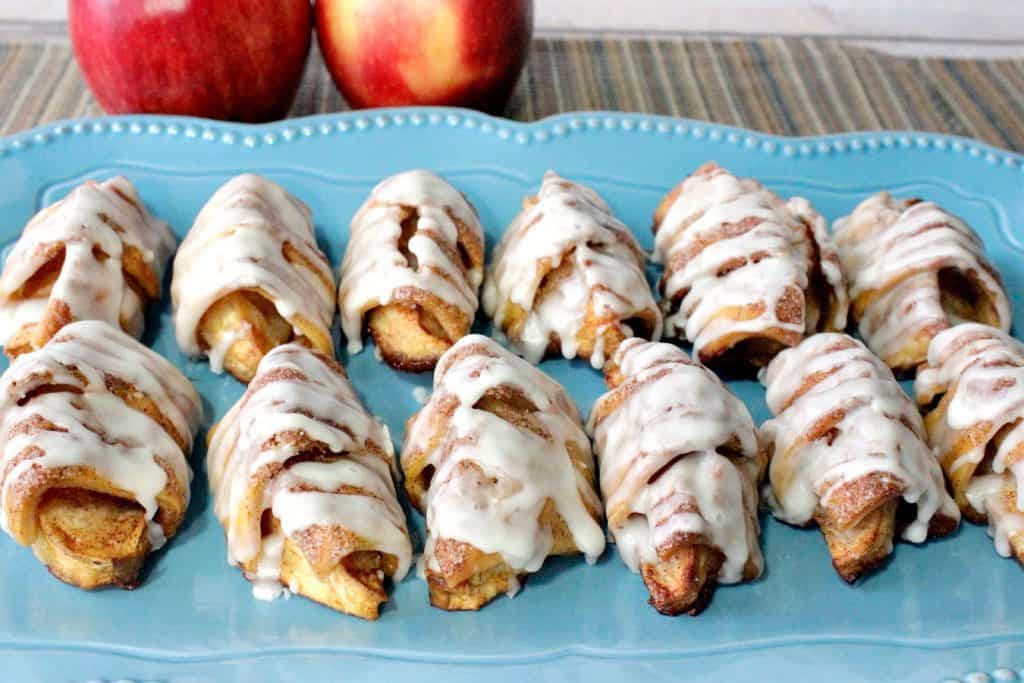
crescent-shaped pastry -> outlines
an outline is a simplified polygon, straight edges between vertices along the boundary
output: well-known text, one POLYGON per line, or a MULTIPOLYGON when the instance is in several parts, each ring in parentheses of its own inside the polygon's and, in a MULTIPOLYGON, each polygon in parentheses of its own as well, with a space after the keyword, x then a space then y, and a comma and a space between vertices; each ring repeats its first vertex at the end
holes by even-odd
POLYGON ((622 342, 605 371, 609 391, 596 401, 588 425, 594 438, 609 529, 628 568, 641 574, 650 594, 650 603, 662 614, 699 613, 706 606, 717 583, 735 583, 759 577, 764 565, 758 541, 758 482, 764 467, 754 424, 744 404, 710 371, 689 359, 684 352, 671 344, 646 342, 635 338, 622 342))
POLYGON ((891 553, 894 536, 898 531, 904 540, 917 543, 950 533, 959 525, 960 511, 946 490, 939 463, 926 444, 924 426, 912 401, 905 395, 889 369, 860 342, 844 334, 826 333, 812 336, 794 348, 781 352, 768 366, 764 379, 767 390, 766 403, 775 417, 762 425, 759 437, 770 458, 767 497, 775 516, 786 523, 803 526, 816 521, 824 535, 837 573, 849 583, 881 563, 891 553), (897 519, 907 524, 899 530, 897 519))
POLYGON ((146 556, 175 534, 189 502, 191 472, 186 462, 200 418, 200 398, 190 383, 173 365, 126 334, 101 321, 78 321, 65 326, 41 349, 18 357, 0 379, 0 447, 3 453, 0 474, 0 519, 4 530, 19 543, 30 547, 56 578, 85 589, 108 585, 135 587, 146 556))
POLYGON ((332 608, 367 619, 377 619, 380 604, 386 601, 384 578, 400 581, 409 568, 412 550, 405 519, 393 482, 394 452, 386 427, 367 412, 351 387, 341 366, 330 358, 296 343, 277 347, 264 356, 244 395, 210 433, 207 463, 216 514, 226 530, 229 562, 241 567, 259 599, 274 599, 286 588, 332 608))
POLYGON ((88 181, 57 202, 40 211, 29 222, 6 259, 0 281, 0 343, 11 358, 41 347, 60 329, 74 320, 101 320, 118 327, 134 337, 142 336, 145 305, 160 299, 164 269, 176 243, 167 225, 153 217, 144 206, 134 185, 122 176, 102 182, 88 181))
POLYGON ((483 292, 484 309, 509 340, 512 348, 535 364, 547 354, 560 354, 567 358, 581 357, 600 369, 622 340, 635 336, 657 339, 661 334, 662 318, 644 274, 645 256, 630 229, 617 219, 603 199, 591 188, 569 181, 550 171, 546 173, 537 195, 524 199, 523 209, 510 225, 496 249, 483 292))
POLYGON ((179 348, 193 356, 207 355, 213 372, 226 370, 244 383, 252 379, 261 358, 275 347, 293 340, 328 355, 334 355, 330 330, 335 302, 333 274, 326 258, 317 246, 310 209, 275 182, 253 174, 239 175, 220 187, 203 208, 175 257, 171 289, 175 332, 179 348))
POLYGON ((478 305, 477 293, 483 278, 484 233, 475 209, 461 193, 437 175, 425 170, 414 170, 395 175, 378 184, 351 222, 350 239, 342 264, 338 296, 342 327, 351 354, 361 351, 364 326, 369 330, 383 359, 397 369, 420 372, 432 369, 441 355, 470 330, 478 305))
POLYGON ((413 504, 426 515, 427 538, 422 562, 432 605, 450 610, 476 610, 501 593, 515 594, 527 574, 538 571, 548 555, 583 553, 591 563, 604 551, 605 537, 600 525, 601 505, 594 488, 594 465, 590 446, 575 405, 560 385, 531 365, 482 335, 470 335, 457 342, 437 363, 433 393, 425 406, 410 419, 401 459, 407 491, 413 504))
POLYGON ((963 515, 974 522, 987 522, 998 553, 1005 557, 1014 556, 1024 564, 1024 344, 998 329, 979 324, 961 324, 939 333, 931 340, 926 363, 918 371, 915 387, 918 403, 925 412, 924 420, 930 443, 936 450, 963 515))
POLYGON ((714 163, 706 163, 676 187, 662 201, 654 214, 655 258, 665 269, 659 285, 666 317, 665 336, 689 340, 699 361, 721 367, 764 367, 780 350, 797 344, 808 335, 823 331, 840 331, 845 328, 848 305, 846 289, 839 262, 825 222, 805 198, 783 199, 753 179, 736 177, 714 163))
POLYGON ((939 332, 960 322, 971 321, 983 323, 1008 332, 1011 321, 1010 304, 998 273, 986 257, 981 239, 965 222, 933 203, 914 199, 897 199, 884 191, 861 202, 850 215, 835 222, 834 232, 843 268, 847 276, 852 303, 851 314, 868 346, 888 365, 896 371, 910 370, 925 361, 930 340, 939 332))

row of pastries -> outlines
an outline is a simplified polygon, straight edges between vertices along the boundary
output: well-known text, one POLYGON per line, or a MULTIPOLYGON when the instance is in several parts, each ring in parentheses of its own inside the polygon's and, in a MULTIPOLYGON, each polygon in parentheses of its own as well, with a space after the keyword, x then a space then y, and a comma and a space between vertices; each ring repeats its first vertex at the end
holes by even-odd
MULTIPOLYGON (((273 598, 286 590, 371 620, 387 597, 385 580, 399 581, 413 565, 413 549, 396 481, 426 518, 427 538, 418 566, 434 606, 475 610, 502 593, 513 594, 549 555, 582 553, 592 563, 605 551, 604 518, 624 563, 640 574, 655 608, 666 614, 699 613, 717 585, 755 579, 763 569, 757 512, 762 501, 786 524, 820 526, 838 574, 851 582, 889 556, 895 537, 916 543, 954 531, 963 517, 989 525, 998 553, 1024 558, 1024 345, 1009 336, 1010 306, 1000 278, 973 229, 934 203, 877 194, 832 227, 802 198, 783 199, 758 183, 707 163, 667 194, 654 213, 654 259, 664 266, 657 300, 645 277, 646 256, 633 234, 594 190, 549 172, 512 222, 485 269, 483 228, 473 204, 445 180, 424 170, 402 173, 382 181, 354 216, 338 282, 316 240, 310 208, 276 183, 252 174, 233 178, 209 199, 174 257, 171 291, 175 336, 182 350, 249 384, 243 396, 209 432, 207 466, 215 513, 225 528, 229 561, 245 573, 258 597, 273 598), (351 354, 371 335, 383 360, 402 371, 434 371, 433 393, 408 424, 399 461, 386 427, 365 409, 336 359, 330 330, 336 309, 351 354), (583 358, 604 372, 607 388, 585 421, 564 388, 533 365, 548 355, 583 358), (760 427, 715 373, 759 369, 773 417, 760 427), (481 306, 513 350, 469 331, 481 306), (895 379, 914 372, 916 405, 895 379), (692 358, 660 337, 693 344, 692 358), (843 333, 850 317, 865 343, 843 333)), ((83 588, 136 585, 146 556, 175 534, 189 503, 188 459, 201 419, 199 395, 177 368, 139 342, 146 304, 160 299, 163 272, 176 248, 170 228, 149 213, 129 180, 84 184, 30 220, 0 274, 0 340, 13 363, 0 379, 0 523, 60 579, 83 588)))

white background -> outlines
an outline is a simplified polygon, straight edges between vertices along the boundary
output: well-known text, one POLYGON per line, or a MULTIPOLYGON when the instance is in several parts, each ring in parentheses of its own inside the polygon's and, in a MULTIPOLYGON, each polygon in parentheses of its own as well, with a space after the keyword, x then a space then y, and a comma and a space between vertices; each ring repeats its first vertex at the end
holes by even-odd
MULTIPOLYGON (((594 31, 645 32, 654 31, 729 34, 773 34, 831 36, 882 42, 882 46, 895 51, 1024 56, 1024 0, 540 0, 536 0, 538 30, 550 32, 594 31)), ((0 0, 0 21, 59 21, 64 18, 66 0, 0 0)))

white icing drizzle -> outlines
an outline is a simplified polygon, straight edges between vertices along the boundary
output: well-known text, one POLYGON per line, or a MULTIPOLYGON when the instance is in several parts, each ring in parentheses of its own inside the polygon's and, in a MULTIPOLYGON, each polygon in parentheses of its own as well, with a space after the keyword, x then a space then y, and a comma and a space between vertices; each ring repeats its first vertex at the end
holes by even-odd
POLYGON ((432 398, 410 423, 403 452, 425 451, 437 420, 447 420, 446 429, 428 456, 428 463, 436 468, 425 501, 428 536, 423 558, 428 570, 439 569, 432 550, 438 537, 464 542, 486 553, 499 553, 511 568, 527 572, 538 571, 553 546, 551 532, 537 523, 546 501, 552 500, 582 554, 592 563, 604 551, 605 535, 589 510, 599 510, 600 503, 589 479, 573 465, 567 444, 574 443, 581 454, 590 457, 590 445, 575 406, 557 382, 486 337, 469 334, 447 351, 436 366, 432 398), (545 439, 474 405, 490 390, 503 389, 521 392, 537 409, 534 416, 549 436, 545 439), (479 469, 459 466, 465 461, 475 464, 479 469), (449 408, 452 401, 458 402, 453 411, 449 408))
MULTIPOLYGON (((153 519, 159 507, 157 497, 169 485, 161 461, 169 468, 188 501, 191 473, 186 459, 201 417, 200 398, 191 384, 172 364, 116 328, 99 321, 80 321, 67 325, 42 349, 18 357, 0 379, 0 428, 4 477, 0 491, 1 522, 5 531, 12 532, 9 522, 10 510, 36 489, 39 469, 54 470, 65 467, 87 467, 118 488, 129 491, 145 512, 154 548, 162 544, 164 532, 153 519), (149 397, 188 445, 186 452, 158 422, 130 406, 107 388, 108 379, 120 380, 149 397), (57 430, 16 428, 41 418, 55 425, 57 430), (38 449, 39 455, 11 464, 28 448, 38 449), (33 394, 35 390, 58 385, 74 389, 33 394)), ((18 541, 30 543, 35 539, 25 538, 18 541)))
MULTIPOLYGON (((280 532, 275 532, 263 538, 261 551, 257 561, 256 569, 246 577, 252 582, 252 593, 254 598, 263 601, 270 601, 289 596, 289 590, 281 584, 281 565, 286 535, 280 532)), ((233 563, 229 550, 229 562, 233 563)))
POLYGON ((781 352, 768 366, 765 378, 767 404, 775 417, 763 424, 759 433, 764 443, 774 443, 774 455, 769 468, 771 495, 769 501, 776 517, 788 523, 800 525, 810 522, 819 504, 828 508, 830 496, 842 486, 873 473, 886 473, 902 487, 902 499, 916 506, 916 519, 903 531, 903 539, 917 543, 926 540, 930 521, 936 513, 959 520, 961 512, 947 492, 939 463, 925 443, 922 419, 887 367, 862 344, 844 334, 827 333, 810 336, 798 346, 781 352), (804 443, 805 435, 815 423, 835 411, 844 412, 831 437, 804 443), (796 398, 806 385, 812 385, 796 398))
MULTIPOLYGON (((982 461, 988 443, 1004 428, 1010 426, 1010 431, 1004 434, 991 464, 992 471, 998 474, 1008 472, 1008 457, 1021 449, 1024 431, 1024 344, 1001 331, 986 325, 967 323, 945 330, 934 337, 929 347, 927 364, 921 368, 915 383, 915 392, 920 403, 927 404, 934 397, 952 390, 953 394, 948 406, 944 425, 932 435, 934 445, 942 455, 952 450, 960 439, 962 430, 982 428, 983 432, 976 435, 976 446, 962 454, 953 465, 953 470, 969 465, 975 466, 982 461)), ((1024 478, 1020 478, 1018 489, 1024 491, 1024 478)))
POLYGON ((848 305, 843 277, 825 221, 804 198, 795 197, 785 201, 752 178, 738 178, 718 166, 707 164, 682 182, 677 197, 655 228, 654 259, 667 267, 660 287, 666 312, 665 335, 683 337, 693 343, 696 357, 712 341, 736 333, 759 333, 778 328, 800 337, 820 329, 844 329, 848 305), (814 267, 818 267, 836 304, 829 320, 815 320, 804 299, 800 299, 801 319, 784 321, 777 314, 779 305, 790 290, 798 290, 806 297, 814 267), (718 315, 725 307, 752 307, 762 304, 763 312, 745 321, 718 315), (756 222, 751 228, 743 224, 756 222))
POLYGON ((276 347, 261 360, 257 373, 245 394, 225 416, 211 437, 207 462, 215 513, 227 531, 229 563, 242 564, 257 558, 257 570, 249 575, 257 597, 272 598, 280 594, 280 561, 284 540, 316 525, 341 527, 370 542, 377 551, 394 556, 399 564, 393 580, 398 581, 408 572, 412 551, 403 511, 399 505, 392 477, 394 451, 386 427, 366 411, 347 380, 316 353, 297 343, 276 347), (287 465, 289 459, 302 454, 293 442, 286 439, 274 446, 274 438, 289 432, 300 432, 342 457, 332 462, 304 461, 287 465), (279 534, 262 537, 260 523, 263 510, 270 509, 282 528, 279 534), (251 511, 253 488, 257 487, 260 510, 251 511))
POLYGON ((644 273, 644 254, 629 228, 615 217, 606 203, 593 189, 565 179, 548 170, 536 196, 536 202, 526 208, 513 220, 495 251, 483 292, 483 307, 499 328, 507 330, 509 304, 516 304, 526 311, 528 316, 522 331, 510 340, 512 348, 535 364, 543 358, 551 341, 558 340, 564 357, 575 358, 579 351, 579 337, 589 309, 603 326, 595 331, 597 347, 589 360, 595 368, 602 368, 605 358, 602 335, 607 325, 618 326, 627 338, 636 333, 623 321, 647 311, 658 318, 654 334, 660 336, 660 315, 644 273), (563 264, 567 258, 573 265, 568 276, 546 295, 538 299, 538 291, 547 272, 563 264))
POLYGON ((161 283, 165 266, 175 247, 175 240, 168 226, 151 215, 142 203, 135 186, 125 177, 116 177, 101 183, 89 181, 77 187, 63 199, 42 210, 31 219, 6 259, 0 282, 0 344, 6 344, 19 329, 41 320, 50 300, 66 303, 74 320, 101 320, 120 327, 133 336, 140 337, 143 327, 143 302, 125 279, 122 258, 126 245, 137 248, 143 260, 161 283), (11 299, 52 257, 49 248, 56 244, 64 245, 64 261, 59 275, 47 293, 40 297, 18 300, 11 299), (101 250, 107 257, 96 257, 101 250))
POLYGON ((670 549, 680 533, 700 537, 726 555, 717 579, 724 583, 741 582, 748 560, 760 569, 764 564, 758 543, 757 496, 758 447, 755 426, 745 406, 710 371, 690 360, 683 351, 669 344, 646 342, 635 338, 623 342, 612 359, 626 380, 596 401, 588 426, 594 437, 609 525, 623 561, 636 573, 642 564, 657 564, 660 550, 670 549), (729 443, 739 452, 722 454, 718 449, 729 443))
MULTIPOLYGON (((321 329, 324 336, 329 339, 334 309, 333 275, 329 263, 317 246, 310 209, 278 184, 257 175, 245 174, 231 179, 207 201, 175 257, 171 290, 176 338, 183 351, 194 356, 203 354, 198 337, 198 326, 202 317, 211 306, 226 295, 243 290, 258 290, 270 300, 279 314, 292 325, 296 335, 302 334, 296 322, 300 317, 321 329), (290 263, 284 256, 285 244, 290 245, 315 271, 290 263)), ((209 352, 212 370, 222 371, 223 356, 228 348, 220 347, 209 352)))
POLYGON ((887 192, 881 192, 862 201, 849 216, 839 219, 833 228, 843 268, 849 280, 849 295, 855 300, 863 294, 878 293, 877 299, 868 303, 858 322, 860 332, 872 350, 885 360, 895 355, 906 342, 924 329, 963 322, 943 309, 937 277, 940 269, 953 268, 976 275, 993 300, 1002 330, 1007 332, 1011 321, 1010 305, 998 275, 985 256, 982 241, 965 222, 931 202, 894 198, 887 192))
POLYGON ((979 514, 988 516, 997 545, 1008 537, 1010 527, 1022 531, 1021 520, 1024 515, 1024 344, 997 328, 969 322, 945 330, 933 338, 929 346, 927 362, 919 371, 914 385, 919 405, 927 405, 940 396, 950 392, 944 420, 932 426, 928 436, 941 457, 953 453, 964 444, 974 444, 948 465, 951 474, 967 466, 973 471, 983 460, 990 442, 999 435, 999 443, 984 472, 975 473, 966 493, 967 500, 979 514), (1016 511, 1006 510, 999 497, 1005 489, 1016 489, 1016 511))
POLYGON ((412 395, 415 401, 420 405, 425 405, 429 399, 430 391, 424 387, 416 386, 412 388, 412 395))
MULTIPOLYGON (((1015 507, 1007 504, 1005 493, 1009 478, 1004 474, 987 474, 975 476, 971 481, 965 494, 970 505, 988 519, 988 534, 993 540, 996 551, 1001 557, 1011 557, 1014 553, 1014 543, 1024 548, 1024 508, 1017 499, 1015 507)), ((1020 496, 1019 486, 1016 495, 1020 496)))
POLYGON ((224 363, 228 353, 233 345, 241 336, 241 330, 235 330, 220 337, 215 344, 209 347, 206 351, 209 363, 210 370, 216 374, 222 374, 224 371, 224 363))
POLYGON ((362 337, 363 318, 371 309, 390 304, 403 289, 421 290, 458 309, 471 323, 478 305, 477 292, 483 277, 482 263, 468 267, 460 261, 458 245, 461 239, 476 242, 482 254, 484 235, 476 211, 461 193, 439 176, 426 170, 412 170, 389 177, 376 186, 352 220, 349 241, 342 264, 338 296, 342 328, 347 339, 349 353, 357 353, 363 348, 362 337), (417 213, 415 233, 408 242, 408 249, 418 262, 411 264, 399 248, 403 218, 411 208, 417 213), (469 234, 460 236, 457 220, 469 234))

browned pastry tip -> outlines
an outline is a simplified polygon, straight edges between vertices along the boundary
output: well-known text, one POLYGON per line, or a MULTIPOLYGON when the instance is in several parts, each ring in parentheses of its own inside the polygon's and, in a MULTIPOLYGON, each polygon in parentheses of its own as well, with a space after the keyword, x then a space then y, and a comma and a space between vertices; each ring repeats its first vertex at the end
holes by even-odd
MULTIPOLYGON (((928 529, 928 538, 941 538, 952 534, 959 527, 960 519, 946 515, 939 511, 933 517, 930 521, 928 529)), ((897 531, 899 532, 903 527, 898 513, 897 522, 897 531)), ((910 509, 908 506, 901 505, 900 509, 901 511, 906 507, 910 509)))
POLYGON ((436 539, 434 547, 434 555, 440 568, 439 572, 428 571, 427 578, 430 602, 436 607, 452 611, 478 610, 499 595, 517 587, 520 580, 516 572, 504 562, 499 554, 485 554, 472 545, 448 539, 436 539))
MULTIPOLYGON (((780 329, 758 334, 739 333, 723 335, 702 349, 699 355, 700 361, 727 376, 753 376, 761 368, 766 367, 773 357, 784 349, 799 343, 800 336, 780 329)), ((730 317, 729 309, 723 309, 721 314, 730 317)), ((745 319, 742 313, 738 319, 745 319)))
MULTIPOLYGON (((449 539, 439 538, 434 543, 434 554, 439 571, 427 570, 427 580, 431 604, 442 609, 459 611, 466 610, 478 610, 499 595, 517 591, 528 575, 524 572, 518 572, 508 565, 500 554, 483 552, 473 545, 449 539)), ((539 516, 539 525, 549 530, 552 537, 551 555, 563 555, 577 553, 578 549, 569 529, 553 502, 548 499, 539 516)))
POLYGON ((716 587, 718 574, 725 557, 721 551, 709 545, 681 543, 661 555, 657 563, 646 563, 641 565, 641 574, 650 596, 649 603, 660 613, 671 616, 686 614, 693 616, 700 614, 708 605, 716 587))
POLYGON ((199 336, 203 349, 216 349, 226 344, 230 344, 223 357, 223 367, 242 382, 248 382, 253 378, 260 360, 273 348, 289 341, 293 334, 292 325, 278 314, 272 303, 259 292, 251 290, 239 290, 222 297, 205 312, 199 323, 199 336))
MULTIPOLYGON (((293 538, 286 537, 282 552, 280 577, 282 582, 296 592, 330 608, 369 620, 376 620, 379 616, 380 605, 387 601, 387 595, 384 586, 384 575, 394 574, 396 559, 375 550, 350 551, 353 545, 358 545, 359 539, 343 528, 314 525, 293 538)), ((280 529, 276 518, 272 523, 274 532, 280 529)))
MULTIPOLYGON (((347 529, 336 525, 316 524, 284 538, 281 557, 280 582, 294 592, 336 610, 369 620, 378 619, 380 605, 388 600, 384 587, 384 575, 393 576, 397 567, 397 558, 379 551, 368 549, 368 541, 347 529)), ((335 458, 326 447, 302 432, 279 432, 265 445, 272 448, 288 448, 301 454, 290 459, 287 464, 335 458)), ((264 511, 261 521, 261 533, 265 537, 282 533, 280 522, 269 509, 264 511)), ((278 463, 264 469, 261 476, 266 486, 285 468, 278 463)), ((259 510, 263 488, 253 491, 248 507, 259 510)), ((260 560, 256 558, 242 565, 248 574, 256 574, 260 560)), ((356 495, 365 494, 362 490, 344 485, 341 490, 356 495)))
POLYGON ((823 514, 818 517, 817 521, 826 540, 834 567, 839 576, 849 583, 853 583, 865 573, 881 565, 892 552, 898 498, 893 498, 867 513, 851 524, 844 526, 830 515, 823 514))
MULTIPOLYGON (((18 483, 29 495, 20 499, 7 514, 11 534, 20 542, 31 545, 35 554, 55 577, 67 583, 88 590, 108 586, 131 589, 137 586, 144 562, 152 548, 145 511, 131 492, 114 486, 91 467, 78 465, 51 469, 35 468, 18 483)), ((167 538, 173 536, 184 517, 186 494, 166 463, 158 455, 154 460, 166 471, 167 487, 156 496, 159 507, 154 520, 167 538)), ((18 425, 16 429, 30 433, 55 429, 55 425, 40 417, 18 425)), ((10 463, 12 467, 23 458, 31 459, 39 456, 35 448, 31 446, 10 463)), ((136 393, 136 402, 142 406, 151 399, 136 393)))
POLYGON ((138 585, 140 573, 151 547, 148 536, 146 519, 143 509, 133 501, 83 489, 60 488, 50 490, 43 498, 38 511, 40 532, 33 546, 34 552, 54 576, 67 583, 89 590, 110 585, 131 589, 138 585))
POLYGON ((454 340, 466 334, 469 330, 470 322, 458 310, 432 297, 424 297, 422 292, 409 292, 408 300, 399 300, 393 303, 375 308, 367 315, 367 326, 385 362, 397 369, 410 372, 424 372, 432 369, 442 354, 450 348, 454 340), (422 305, 415 300, 425 298, 434 299, 429 306, 422 305))

